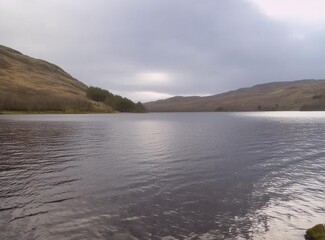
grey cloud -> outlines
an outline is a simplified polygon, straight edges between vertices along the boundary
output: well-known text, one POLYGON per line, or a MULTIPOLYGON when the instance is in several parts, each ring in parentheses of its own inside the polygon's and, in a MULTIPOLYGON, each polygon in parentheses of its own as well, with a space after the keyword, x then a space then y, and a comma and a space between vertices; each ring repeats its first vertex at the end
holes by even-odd
MULTIPOLYGON (((75 1, 7 0, 0 4, 0 42, 34 56, 46 59, 60 65, 76 77, 89 85, 95 85, 115 91, 128 93, 132 96, 141 91, 164 93, 174 95, 212 94, 264 82, 320 77, 325 73, 322 54, 324 34, 319 32, 304 39, 295 38, 289 26, 274 21, 261 13, 247 1, 231 0, 224 1, 166 0, 153 1, 149 0, 75 1), (156 82, 140 83, 137 74, 144 72, 166 73, 172 78, 168 83, 156 82)), ((134 100, 142 99, 140 95, 134 100)))

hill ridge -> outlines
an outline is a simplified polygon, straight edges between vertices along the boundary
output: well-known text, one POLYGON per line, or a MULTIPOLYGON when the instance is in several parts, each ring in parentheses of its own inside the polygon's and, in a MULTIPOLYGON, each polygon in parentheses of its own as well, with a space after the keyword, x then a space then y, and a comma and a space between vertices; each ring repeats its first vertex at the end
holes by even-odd
POLYGON ((302 110, 325 110, 325 80, 321 79, 301 79, 303 80, 289 81, 282 81, 257 84, 251 87, 239 88, 239 89, 213 95, 200 97, 196 96, 186 97, 178 96, 166 99, 145 103, 147 110, 152 112, 203 111, 279 111, 302 110))

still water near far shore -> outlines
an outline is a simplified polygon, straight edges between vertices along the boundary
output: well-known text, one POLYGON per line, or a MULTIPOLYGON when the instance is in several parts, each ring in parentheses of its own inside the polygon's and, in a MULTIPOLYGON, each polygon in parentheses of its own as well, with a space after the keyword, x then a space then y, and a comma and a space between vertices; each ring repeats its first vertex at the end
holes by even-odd
POLYGON ((257 239, 303 239, 304 231, 315 224, 325 222, 325 112, 255 112, 249 113, 160 113, 138 114, 87 115, 0 115, 0 239, 21 239, 25 240, 42 239, 56 240, 89 239, 159 239, 166 240, 257 239))

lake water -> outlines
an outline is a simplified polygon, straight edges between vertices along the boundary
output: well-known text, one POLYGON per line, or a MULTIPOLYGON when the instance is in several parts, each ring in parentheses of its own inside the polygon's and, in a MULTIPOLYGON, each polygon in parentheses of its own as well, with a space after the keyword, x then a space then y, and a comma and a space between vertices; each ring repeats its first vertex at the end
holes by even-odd
POLYGON ((40 239, 54 240, 105 239, 119 240, 134 239, 190 240, 235 239, 303 239, 305 229, 317 223, 325 223, 325 112, 268 112, 264 113, 166 113, 144 114, 78 115, 30 115, 0 116, 0 240, 21 239, 25 240, 40 239))

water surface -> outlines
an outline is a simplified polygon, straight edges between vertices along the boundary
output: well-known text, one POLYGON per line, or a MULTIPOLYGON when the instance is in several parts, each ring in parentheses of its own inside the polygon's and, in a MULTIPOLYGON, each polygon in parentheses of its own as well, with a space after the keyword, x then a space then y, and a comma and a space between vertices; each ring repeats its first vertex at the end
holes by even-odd
POLYGON ((325 188, 325 113, 299 112, 272 112, 266 113, 178 113, 144 114, 80 115, 32 115, 0 116, 0 239, 54 239, 157 239, 167 240, 184 239, 188 240, 235 239, 302 239, 305 229, 317 223, 325 223, 325 188))

